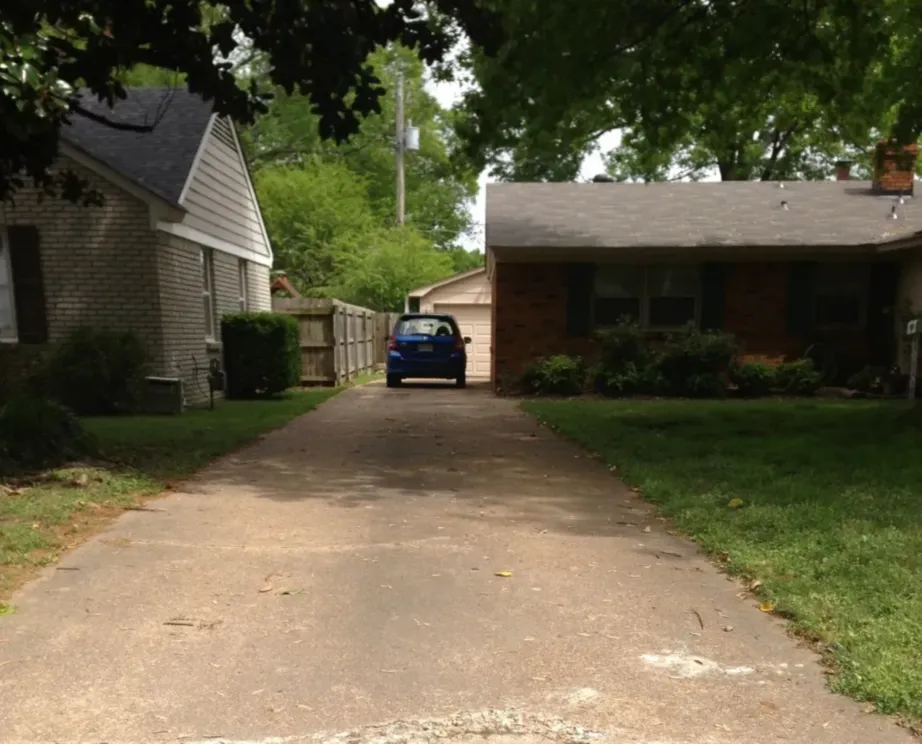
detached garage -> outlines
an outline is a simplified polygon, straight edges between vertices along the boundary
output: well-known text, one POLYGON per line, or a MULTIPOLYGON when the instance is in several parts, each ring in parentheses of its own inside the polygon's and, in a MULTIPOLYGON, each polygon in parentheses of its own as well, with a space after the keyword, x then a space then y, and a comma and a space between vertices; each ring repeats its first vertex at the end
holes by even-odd
POLYGON ((414 311, 451 314, 456 318, 462 334, 472 339, 468 349, 467 378, 489 378, 491 369, 491 341, 492 331, 491 286, 484 267, 455 275, 441 281, 412 291, 408 294, 407 309, 414 311))

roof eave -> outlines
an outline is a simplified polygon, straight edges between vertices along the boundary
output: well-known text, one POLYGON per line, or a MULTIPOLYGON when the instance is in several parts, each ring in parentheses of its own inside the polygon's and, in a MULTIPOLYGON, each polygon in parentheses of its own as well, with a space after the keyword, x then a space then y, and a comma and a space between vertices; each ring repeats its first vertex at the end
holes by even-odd
POLYGON ((465 279, 486 271, 486 267, 476 267, 476 268, 455 274, 437 282, 412 290, 408 293, 408 297, 413 298, 420 298, 434 290, 465 279))
POLYGON ((922 247, 922 232, 917 232, 909 236, 894 240, 879 243, 875 246, 877 253, 885 254, 922 247))
POLYGON ((180 220, 185 211, 182 207, 100 161, 81 148, 65 140, 61 140, 59 147, 59 154, 70 159, 95 173, 108 182, 145 203, 158 213, 159 219, 180 220))
POLYGON ((711 243, 704 245, 642 245, 620 246, 528 246, 490 245, 488 251, 496 263, 609 261, 623 259, 638 261, 652 258, 661 259, 673 259, 693 256, 698 260, 763 260, 842 256, 874 256, 880 251, 877 243, 854 244, 850 245, 830 244, 753 245, 724 243, 711 243))

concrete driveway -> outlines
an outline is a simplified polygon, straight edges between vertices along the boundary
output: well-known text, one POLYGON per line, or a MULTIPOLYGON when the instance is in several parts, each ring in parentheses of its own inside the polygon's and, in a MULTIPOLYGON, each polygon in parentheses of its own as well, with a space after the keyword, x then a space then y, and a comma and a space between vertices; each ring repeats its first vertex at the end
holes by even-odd
POLYGON ((182 490, 149 504, 154 511, 127 513, 106 533, 70 554, 14 598, 18 613, 0 619, 0 742, 302 742, 350 731, 340 742, 405 742, 488 735, 502 742, 555 740, 678 744, 911 742, 905 731, 826 690, 815 656, 798 646, 687 542, 670 538, 645 506, 600 464, 540 428, 511 401, 496 400, 483 389, 413 388, 390 390, 374 385, 345 392, 307 416, 207 470, 182 490))

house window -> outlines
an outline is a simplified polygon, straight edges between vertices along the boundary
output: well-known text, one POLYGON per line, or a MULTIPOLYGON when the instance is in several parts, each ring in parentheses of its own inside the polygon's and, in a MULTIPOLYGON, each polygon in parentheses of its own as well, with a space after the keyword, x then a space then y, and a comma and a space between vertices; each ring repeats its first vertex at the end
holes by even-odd
POLYGON ((839 330, 851 329, 856 330, 864 326, 866 318, 868 286, 870 273, 868 265, 852 264, 819 264, 816 268, 814 288, 814 327, 818 329, 839 330))
POLYGON ((656 330, 677 329, 697 320, 700 306, 700 270, 698 266, 673 266, 659 265, 651 266, 613 265, 599 265, 595 271, 593 319, 596 327, 615 326, 621 319, 629 319, 643 327, 656 330))
POLYGON ((241 258, 238 262, 238 294, 239 308, 241 312, 246 312, 248 308, 248 274, 247 261, 241 258))
POLYGON ((17 339, 17 332, 12 269, 7 235, 5 231, 0 230, 0 342, 15 343, 17 339))
POLYGON ((214 288, 214 275, 213 252, 209 249, 201 249, 201 258, 203 285, 202 291, 203 307, 205 326, 205 339, 213 341, 215 338, 215 328, 216 324, 215 313, 214 288))

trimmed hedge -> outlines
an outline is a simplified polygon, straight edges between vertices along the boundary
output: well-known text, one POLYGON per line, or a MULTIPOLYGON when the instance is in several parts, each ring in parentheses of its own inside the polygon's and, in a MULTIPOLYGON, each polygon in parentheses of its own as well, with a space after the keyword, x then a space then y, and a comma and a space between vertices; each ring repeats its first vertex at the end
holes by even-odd
POLYGON ((300 383, 301 367, 300 342, 298 321, 293 316, 269 312, 250 312, 225 315, 222 320, 221 327, 225 368, 227 377, 226 396, 232 399, 244 399, 276 395, 300 383))

